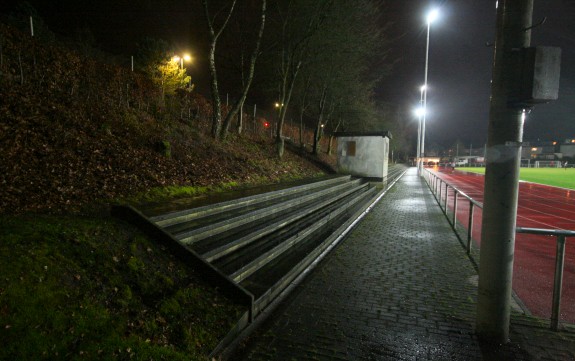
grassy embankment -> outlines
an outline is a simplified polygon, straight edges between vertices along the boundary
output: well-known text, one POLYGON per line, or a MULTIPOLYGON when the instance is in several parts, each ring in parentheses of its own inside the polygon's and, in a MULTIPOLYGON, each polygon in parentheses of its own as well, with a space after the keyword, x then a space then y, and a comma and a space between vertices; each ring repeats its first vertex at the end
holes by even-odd
POLYGON ((0 281, 0 337, 4 346, 0 349, 0 360, 106 360, 110 359, 139 360, 197 360, 205 358, 244 310, 219 295, 217 291, 198 278, 189 266, 184 264, 134 228, 115 220, 90 218, 34 215, 36 216, 0 217, 0 261, 2 265, 2 277, 0 281))
POLYGON ((81 57, 58 46, 42 44, 0 23, 0 36, 3 58, 0 68, 0 155, 0 304, 0 360, 204 360, 244 310, 199 278, 193 270, 132 226, 111 218, 107 212, 107 205, 120 199, 155 201, 176 196, 191 196, 238 187, 321 175, 322 169, 288 151, 281 161, 273 156, 275 148, 270 138, 257 133, 231 137, 225 142, 216 142, 209 137, 209 104, 201 95, 192 93, 160 103, 157 88, 141 74, 81 57), (194 117, 180 117, 190 109, 198 111, 194 117))

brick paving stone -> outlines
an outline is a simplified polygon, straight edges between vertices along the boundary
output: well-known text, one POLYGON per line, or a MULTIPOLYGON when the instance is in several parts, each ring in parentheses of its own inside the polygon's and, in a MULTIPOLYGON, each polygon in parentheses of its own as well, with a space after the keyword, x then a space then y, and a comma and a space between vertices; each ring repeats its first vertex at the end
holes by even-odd
POLYGON ((450 227, 427 186, 412 167, 346 238, 296 289, 262 326, 231 358, 237 360, 558 360, 575 360, 575 332, 553 332, 547 329, 547 323, 518 313, 512 313, 511 343, 496 348, 480 344, 474 332, 477 286, 476 270, 450 227))

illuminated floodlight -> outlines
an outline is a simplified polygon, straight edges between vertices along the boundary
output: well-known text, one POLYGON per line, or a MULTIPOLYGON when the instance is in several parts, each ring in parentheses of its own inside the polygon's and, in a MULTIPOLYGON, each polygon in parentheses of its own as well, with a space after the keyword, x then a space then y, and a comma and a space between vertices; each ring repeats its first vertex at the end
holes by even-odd
POLYGON ((428 25, 432 23, 437 19, 439 15, 439 11, 436 9, 432 9, 427 15, 427 23, 428 25))
POLYGON ((415 109, 414 112, 417 117, 423 117, 426 113, 425 109, 423 107, 419 107, 415 109))

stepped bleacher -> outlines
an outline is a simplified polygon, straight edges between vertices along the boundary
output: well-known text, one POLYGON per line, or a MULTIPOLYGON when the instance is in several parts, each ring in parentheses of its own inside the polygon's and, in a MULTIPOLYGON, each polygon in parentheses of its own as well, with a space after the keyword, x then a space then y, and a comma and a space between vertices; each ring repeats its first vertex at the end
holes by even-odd
MULTIPOLYGON (((116 214, 123 218, 133 220, 138 217, 147 225, 146 229, 156 229, 155 234, 172 243, 172 251, 180 254, 187 251, 187 256, 209 273, 208 279, 221 278, 220 285, 227 285, 249 296, 251 309, 251 318, 255 317, 341 235, 383 190, 380 184, 376 185, 363 179, 346 176, 332 176, 311 182, 197 206, 181 205, 175 208, 185 208, 170 211, 163 205, 144 207, 140 210, 125 206, 116 208, 116 214)), ((402 174, 405 168, 399 166, 390 170, 390 178, 402 174)))

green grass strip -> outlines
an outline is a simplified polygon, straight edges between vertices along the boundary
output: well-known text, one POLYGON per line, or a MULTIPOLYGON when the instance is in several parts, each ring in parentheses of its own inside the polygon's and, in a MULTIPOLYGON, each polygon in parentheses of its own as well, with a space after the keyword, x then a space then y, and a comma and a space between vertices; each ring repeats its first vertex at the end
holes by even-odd
MULTIPOLYGON (((571 189, 575 189, 575 168, 520 168, 520 180, 546 185, 571 189)), ((460 167, 456 170, 485 174, 485 168, 477 167, 460 167)))

